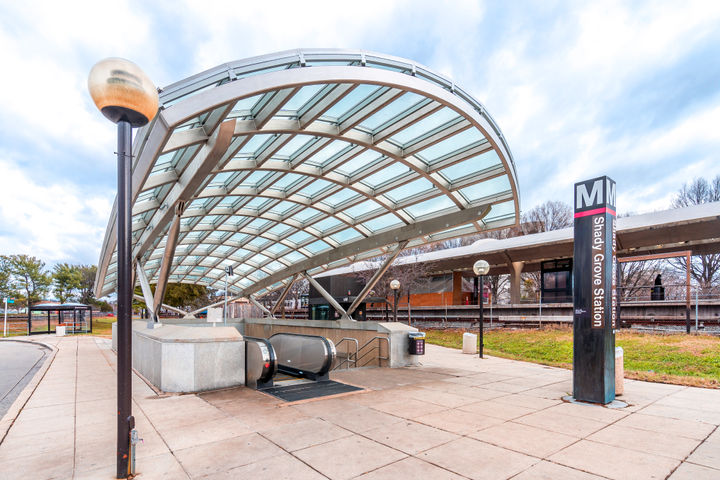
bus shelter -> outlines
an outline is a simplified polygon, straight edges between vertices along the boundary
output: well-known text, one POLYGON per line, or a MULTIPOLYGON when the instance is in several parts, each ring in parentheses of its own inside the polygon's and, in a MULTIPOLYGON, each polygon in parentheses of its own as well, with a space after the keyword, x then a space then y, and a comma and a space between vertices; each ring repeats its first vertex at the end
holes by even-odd
POLYGON ((61 325, 66 325, 66 333, 92 333, 92 306, 79 303, 67 303, 61 304, 44 303, 31 306, 28 313, 28 334, 46 334, 54 332, 54 327, 61 325))

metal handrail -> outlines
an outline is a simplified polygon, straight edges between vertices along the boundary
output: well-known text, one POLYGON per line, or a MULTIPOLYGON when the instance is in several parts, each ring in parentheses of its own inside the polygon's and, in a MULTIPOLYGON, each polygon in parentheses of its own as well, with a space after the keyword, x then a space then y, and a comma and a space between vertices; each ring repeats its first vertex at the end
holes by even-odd
POLYGON ((352 361, 354 368, 357 368, 357 364, 359 352, 359 343, 357 339, 350 337, 344 337, 335 345, 337 350, 338 346, 344 342, 347 342, 348 346, 346 349, 346 358, 340 362, 332 370, 339 369, 346 361, 348 365, 347 368, 350 369, 350 362, 352 361), (356 359, 352 360, 351 353, 349 349, 350 342, 355 342, 355 358, 356 359))
MULTIPOLYGON (((358 349, 361 351, 371 343, 376 340, 378 340, 378 346, 374 347, 358 358, 356 360, 356 366, 359 361, 370 353, 377 349, 378 353, 377 359, 380 361, 381 360, 389 361, 389 352, 390 348, 389 339, 384 336, 375 336, 358 349), (380 355, 380 340, 385 340, 387 344, 388 356, 384 357, 380 355)), ((360 366, 366 366, 369 361, 362 365, 360 366)))

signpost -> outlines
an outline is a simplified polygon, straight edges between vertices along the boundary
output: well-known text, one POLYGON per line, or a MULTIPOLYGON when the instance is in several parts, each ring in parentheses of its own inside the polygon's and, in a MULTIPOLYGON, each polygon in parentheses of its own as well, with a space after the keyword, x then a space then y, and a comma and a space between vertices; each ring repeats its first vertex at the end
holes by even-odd
POLYGON ((7 337, 7 312, 8 304, 14 304, 14 299, 5 297, 4 300, 4 321, 3 336, 7 337))
POLYGON ((604 404, 612 402, 615 397, 615 360, 614 356, 617 300, 616 291, 616 273, 617 269, 616 252, 616 241, 615 182, 604 176, 575 184, 574 221, 574 260, 573 264, 574 296, 573 396, 576 400, 604 404))

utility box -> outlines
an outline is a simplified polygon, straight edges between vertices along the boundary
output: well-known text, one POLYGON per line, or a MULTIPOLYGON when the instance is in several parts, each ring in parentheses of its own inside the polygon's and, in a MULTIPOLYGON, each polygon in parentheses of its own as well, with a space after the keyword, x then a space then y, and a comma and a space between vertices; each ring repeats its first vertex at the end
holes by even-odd
POLYGON ((477 335, 472 333, 464 333, 463 336, 462 352, 465 354, 477 354, 477 350, 478 344, 477 339, 477 335))
POLYGON ((425 336, 426 336, 424 332, 413 332, 408 334, 409 338, 409 354, 414 355, 425 355, 425 336))

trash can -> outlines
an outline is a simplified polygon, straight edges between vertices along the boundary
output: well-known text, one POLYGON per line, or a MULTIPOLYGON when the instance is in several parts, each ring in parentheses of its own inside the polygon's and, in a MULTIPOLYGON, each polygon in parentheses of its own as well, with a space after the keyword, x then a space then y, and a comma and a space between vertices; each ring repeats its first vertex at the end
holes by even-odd
POLYGON ((425 351, 425 336, 426 336, 424 332, 413 332, 409 334, 409 354, 414 355, 424 355, 425 351))
POLYGON ((66 332, 66 326, 64 325, 57 325, 56 328, 56 336, 65 336, 66 332))
POLYGON ((463 336, 462 352, 466 354, 477 354, 477 346, 478 348, 477 336, 476 334, 465 332, 463 336))

